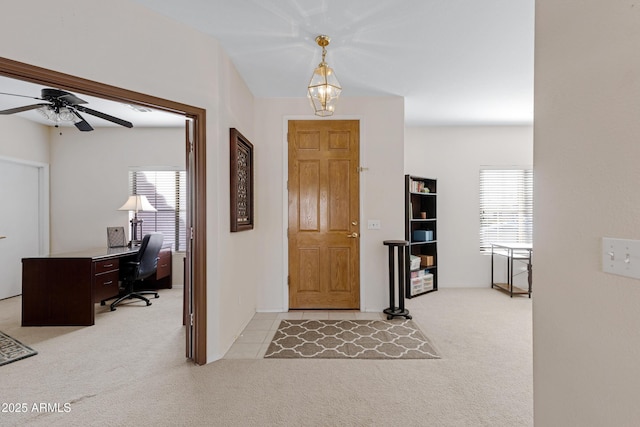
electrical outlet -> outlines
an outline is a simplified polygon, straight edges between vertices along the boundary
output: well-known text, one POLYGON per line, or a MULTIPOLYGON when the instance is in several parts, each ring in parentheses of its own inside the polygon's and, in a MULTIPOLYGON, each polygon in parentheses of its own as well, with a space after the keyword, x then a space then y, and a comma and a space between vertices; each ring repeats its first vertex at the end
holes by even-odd
POLYGON ((372 230, 377 230, 381 229, 381 221, 379 220, 368 220, 367 227, 367 229, 372 230))

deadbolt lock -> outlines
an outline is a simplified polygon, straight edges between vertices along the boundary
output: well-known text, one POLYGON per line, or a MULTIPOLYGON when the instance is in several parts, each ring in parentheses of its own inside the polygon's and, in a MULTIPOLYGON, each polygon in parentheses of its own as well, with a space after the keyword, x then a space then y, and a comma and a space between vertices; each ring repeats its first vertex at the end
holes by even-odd
POLYGON ((358 225, 358 221, 353 221, 352 220, 351 225, 356 226, 358 225))

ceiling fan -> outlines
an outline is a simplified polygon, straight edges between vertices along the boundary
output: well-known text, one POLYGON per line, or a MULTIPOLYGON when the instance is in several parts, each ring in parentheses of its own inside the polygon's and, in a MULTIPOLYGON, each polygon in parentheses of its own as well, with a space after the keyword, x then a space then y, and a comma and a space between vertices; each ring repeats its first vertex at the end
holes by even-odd
POLYGON ((87 104, 87 101, 83 100, 71 93, 62 90, 49 88, 43 88, 41 91, 41 98, 36 97, 0 92, 0 94, 5 95, 24 97, 48 102, 41 103, 8 109, 0 111, 0 115, 8 115, 36 109, 49 119, 55 122, 66 121, 71 121, 81 131, 91 131, 95 129, 81 116, 79 112, 86 113, 131 129, 134 124, 118 118, 86 107, 80 104, 87 104))

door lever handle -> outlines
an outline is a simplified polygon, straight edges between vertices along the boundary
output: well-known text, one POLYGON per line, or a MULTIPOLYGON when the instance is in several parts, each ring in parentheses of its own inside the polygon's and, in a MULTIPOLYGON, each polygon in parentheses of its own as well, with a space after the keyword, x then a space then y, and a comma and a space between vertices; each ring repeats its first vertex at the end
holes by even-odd
POLYGON ((347 237, 352 238, 356 238, 358 237, 358 233, 354 232, 352 233, 347 235, 347 237))

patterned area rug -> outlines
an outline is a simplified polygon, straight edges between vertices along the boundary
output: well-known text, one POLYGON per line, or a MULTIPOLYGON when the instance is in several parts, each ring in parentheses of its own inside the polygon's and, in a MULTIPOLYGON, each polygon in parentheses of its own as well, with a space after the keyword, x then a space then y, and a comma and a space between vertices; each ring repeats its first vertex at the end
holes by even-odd
POLYGON ((5 334, 0 331, 0 366, 20 360, 37 354, 37 351, 36 351, 5 334))
POLYGON ((264 358, 341 358, 374 359, 439 359, 440 357, 424 335, 411 320, 393 319, 395 320, 283 320, 265 354, 264 358))

